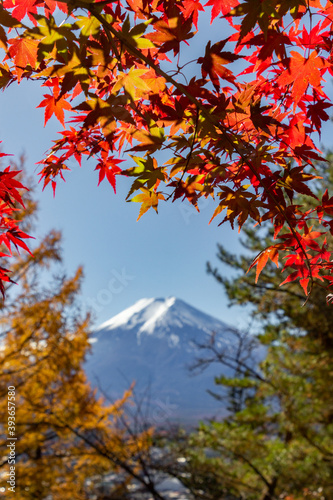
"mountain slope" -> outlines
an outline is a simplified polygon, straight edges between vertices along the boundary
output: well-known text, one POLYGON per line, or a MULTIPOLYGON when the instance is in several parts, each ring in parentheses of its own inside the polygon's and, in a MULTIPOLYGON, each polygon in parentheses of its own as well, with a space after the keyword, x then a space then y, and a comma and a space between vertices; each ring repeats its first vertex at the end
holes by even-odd
POLYGON ((156 425, 161 426, 167 422, 195 423, 202 418, 225 412, 220 403, 207 393, 207 389, 215 390, 214 377, 221 374, 222 369, 221 365, 216 364, 195 376, 188 370, 199 354, 198 343, 202 344, 208 341, 213 332, 216 336, 218 344, 225 349, 234 350, 234 338, 229 327, 224 323, 198 310, 179 299, 173 297, 165 299, 142 299, 130 307, 101 325, 94 333, 92 340, 92 354, 88 356, 85 369, 92 383, 97 386, 112 399, 116 399, 135 380, 135 389, 138 399, 145 399, 150 420, 156 425))

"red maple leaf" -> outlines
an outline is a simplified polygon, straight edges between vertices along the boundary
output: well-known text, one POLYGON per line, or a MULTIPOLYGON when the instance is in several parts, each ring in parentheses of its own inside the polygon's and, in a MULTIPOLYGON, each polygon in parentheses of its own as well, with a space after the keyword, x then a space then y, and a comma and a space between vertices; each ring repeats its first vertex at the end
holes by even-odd
POLYGON ((154 24, 154 31, 151 33, 147 33, 146 38, 160 46, 160 52, 163 53, 173 50, 175 55, 179 53, 180 43, 184 42, 188 45, 187 40, 193 37, 195 33, 191 32, 192 27, 192 23, 190 19, 185 20, 180 14, 178 10, 171 18, 161 19, 154 24))
POLYGON ((63 2, 59 2, 55 0, 19 0, 21 1, 13 0, 3 0, 3 6, 7 9, 13 9, 11 15, 20 21, 27 15, 34 25, 37 25, 36 19, 34 18, 34 14, 37 14, 37 7, 44 7, 46 17, 53 13, 56 7, 66 13, 67 11, 67 5, 63 2))
POLYGON ((215 43, 212 47, 209 41, 206 47, 205 56, 198 59, 198 63, 201 64, 201 72, 204 79, 209 74, 212 82, 216 90, 219 91, 220 86, 219 77, 224 79, 232 83, 235 81, 235 77, 233 73, 224 66, 227 64, 233 62, 241 57, 233 53, 224 51, 221 50, 228 40, 220 40, 222 41, 215 43))
POLYGON ((333 106, 333 104, 328 102, 323 99, 319 99, 315 104, 308 105, 307 112, 307 117, 311 119, 312 129, 313 127, 320 133, 321 131, 322 121, 329 121, 329 116, 324 109, 326 109, 333 106))
MULTIPOLYGON (((2 172, 0 172, 0 200, 3 201, 12 207, 14 206, 14 201, 18 202, 22 206, 24 207, 23 201, 19 192, 18 189, 27 189, 19 182, 15 178, 21 171, 10 171, 10 167, 8 167, 2 172)), ((1 208, 3 212, 3 205, 1 208)))
POLYGON ((322 205, 317 206, 316 208, 319 220, 321 221, 325 213, 330 216, 332 216, 333 214, 333 197, 329 197, 328 190, 327 188, 326 190, 322 197, 322 202, 321 200, 322 205))
POLYGON ((291 95, 296 106, 306 92, 308 85, 310 85, 315 88, 320 88, 321 82, 321 71, 327 66, 327 62, 321 57, 317 55, 316 51, 313 51, 307 59, 297 52, 291 51, 290 67, 282 73, 277 79, 277 84, 285 86, 293 84, 291 95))
POLYGON ((260 60, 264 61, 272 57, 274 51, 281 61, 285 56, 286 51, 285 46, 291 44, 291 40, 286 34, 278 32, 276 29, 268 29, 266 34, 261 33, 253 37, 249 40, 243 40, 241 45, 254 46, 260 46, 261 48, 259 52, 255 57, 259 58, 260 60))
POLYGON ((197 25, 198 19, 198 11, 204 11, 204 9, 199 0, 185 0, 183 3, 184 7, 180 7, 183 13, 186 20, 192 16, 193 16, 193 22, 197 30, 198 27, 197 25))
POLYGON ((37 12, 36 0, 20 0, 18 3, 14 0, 4 0, 3 5, 5 9, 9 9, 14 8, 12 12, 12 16, 21 21, 27 14, 31 21, 36 25, 36 20, 30 14, 36 14, 37 12))
POLYGON ((122 171, 118 164, 124 161, 119 159, 118 160, 111 156, 105 160, 101 160, 96 166, 95 170, 99 170, 99 179, 98 186, 106 176, 106 177, 112 186, 116 194, 116 175, 122 171))
POLYGON ((204 5, 207 6, 212 6, 211 20, 211 24, 215 18, 216 18, 221 12, 223 16, 229 14, 231 10, 239 4, 238 0, 210 0, 204 5))
POLYGON ((9 277, 7 273, 11 272, 10 271, 2 267, 0 267, 0 292, 2 295, 3 299, 5 299, 5 290, 3 282, 13 282, 9 277))
POLYGON ((67 6, 65 2, 54 0, 37 0, 38 1, 36 3, 40 4, 44 4, 45 13, 46 17, 47 17, 55 11, 56 7, 62 11, 62 12, 67 13, 67 6))
POLYGON ((44 127, 48 121, 51 117, 53 113, 64 127, 64 110, 71 110, 72 108, 70 104, 66 101, 65 97, 57 98, 52 95, 44 95, 44 99, 37 107, 37 108, 41 107, 45 107, 45 114, 44 127))

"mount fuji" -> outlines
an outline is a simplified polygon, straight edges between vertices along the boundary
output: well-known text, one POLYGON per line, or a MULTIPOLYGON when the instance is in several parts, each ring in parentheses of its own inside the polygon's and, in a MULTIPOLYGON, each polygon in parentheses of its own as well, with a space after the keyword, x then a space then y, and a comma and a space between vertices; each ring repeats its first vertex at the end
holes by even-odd
POLYGON ((204 418, 226 415, 223 404, 211 396, 206 390, 216 391, 214 377, 227 373, 221 364, 214 363, 195 374, 188 369, 202 353, 197 344, 207 344, 213 333, 215 337, 215 346, 235 352, 236 346, 231 327, 219 320, 198 310, 179 299, 172 297, 167 299, 159 298, 142 299, 104 323, 93 334, 91 340, 92 349, 86 360, 85 369, 91 384, 98 388, 112 400, 119 398, 124 390, 128 389, 131 383, 135 380, 135 393, 138 400, 143 401, 150 421, 155 425, 160 427, 168 423, 193 424, 204 418))

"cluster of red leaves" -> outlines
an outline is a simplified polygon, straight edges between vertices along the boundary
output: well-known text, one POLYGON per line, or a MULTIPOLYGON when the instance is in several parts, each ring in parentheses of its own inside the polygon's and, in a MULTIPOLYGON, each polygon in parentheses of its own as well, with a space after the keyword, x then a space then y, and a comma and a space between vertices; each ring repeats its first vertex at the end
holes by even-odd
POLYGON ((332 282, 333 265, 327 242, 333 233, 331 198, 325 193, 321 201, 313 194, 312 183, 317 182, 313 162, 324 161, 314 142, 315 133, 320 137, 323 122, 329 120, 328 111, 332 105, 325 91, 325 78, 333 73, 333 4, 325 0, 210 0, 205 4, 197 0, 112 0, 105 2, 34 0, 5 0, 0 7, 0 43, 6 54, 0 68, 0 86, 4 88, 10 83, 24 78, 42 82, 48 90, 39 106, 45 108, 45 124, 53 114, 65 129, 48 154, 41 162, 44 187, 51 182, 53 188, 73 157, 81 166, 82 156, 95 158, 100 182, 106 178, 116 190, 116 174, 135 177, 129 194, 139 191, 131 200, 142 203, 139 217, 150 208, 157 209, 160 200, 183 198, 197 207, 200 197, 213 197, 217 204, 213 217, 224 214, 223 222, 237 223, 240 228, 250 217, 257 225, 269 221, 274 227, 275 242, 255 259, 252 266, 257 266, 257 278, 269 259, 277 264, 279 256, 285 259, 286 282, 298 280, 306 293, 315 280, 332 282), (181 58, 183 50, 194 36, 200 36, 200 20, 207 13, 218 29, 231 35, 215 43, 209 42, 196 60, 192 74, 189 65, 184 79, 181 58), (122 171, 119 158, 126 149, 140 156, 131 156, 135 166, 122 171), (296 194, 315 199, 313 209, 293 203, 296 194), (67 14, 61 23, 52 15, 56 6, 67 14), (159 165, 159 152, 163 149, 169 152, 169 160, 159 165), (64 122, 69 112, 71 120, 64 122))
MULTIPOLYGON (((19 191, 26 188, 15 178, 19 173, 18 171, 11 171, 8 166, 6 169, 0 172, 0 244, 1 246, 0 257, 5 258, 9 257, 12 253, 13 246, 18 250, 22 248, 30 253, 24 239, 31 237, 19 229, 17 222, 13 217, 14 212, 18 210, 17 205, 25 206, 24 205, 19 191), (6 248, 9 254, 2 251, 6 248)), ((9 271, 0 265, 0 292, 4 298, 5 282, 10 282, 9 271)), ((0 157, 7 156, 0 152, 0 157)))

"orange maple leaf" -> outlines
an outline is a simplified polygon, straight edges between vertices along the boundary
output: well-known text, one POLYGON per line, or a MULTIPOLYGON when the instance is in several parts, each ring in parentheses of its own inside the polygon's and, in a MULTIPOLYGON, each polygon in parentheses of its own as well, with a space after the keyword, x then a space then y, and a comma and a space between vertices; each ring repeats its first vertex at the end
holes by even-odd
POLYGON ((247 272, 247 273, 255 266, 257 266, 256 271, 256 278, 255 282, 257 283, 260 274, 266 265, 269 258, 278 268, 278 250, 276 245, 267 248, 258 254, 253 261, 247 272))
POLYGON ((143 192, 137 195, 128 201, 138 202, 142 203, 139 214, 137 220, 139 220, 143 214, 147 212, 151 207, 158 213, 158 202, 160 199, 165 200, 163 194, 153 192, 144 187, 139 189, 143 192))
POLYGON ((11 45, 8 51, 9 56, 4 59, 12 58, 16 67, 16 73, 19 81, 21 80, 21 76, 26 69, 26 65, 30 65, 32 69, 35 69, 37 59, 38 41, 27 38, 17 38, 8 40, 8 43, 11 45))

